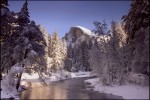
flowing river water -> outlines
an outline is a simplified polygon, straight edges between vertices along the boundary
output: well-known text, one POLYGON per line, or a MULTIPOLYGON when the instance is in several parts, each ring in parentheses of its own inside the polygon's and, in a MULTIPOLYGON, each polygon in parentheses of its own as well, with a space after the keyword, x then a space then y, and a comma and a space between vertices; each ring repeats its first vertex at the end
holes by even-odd
POLYGON ((85 78, 75 78, 67 80, 61 81, 52 82, 48 85, 47 86, 37 87, 23 91, 20 96, 20 99, 122 99, 122 97, 121 96, 117 96, 109 94, 101 93, 93 91, 87 90, 86 91, 86 87, 84 83, 84 80, 89 79, 88 77, 83 77, 85 78))

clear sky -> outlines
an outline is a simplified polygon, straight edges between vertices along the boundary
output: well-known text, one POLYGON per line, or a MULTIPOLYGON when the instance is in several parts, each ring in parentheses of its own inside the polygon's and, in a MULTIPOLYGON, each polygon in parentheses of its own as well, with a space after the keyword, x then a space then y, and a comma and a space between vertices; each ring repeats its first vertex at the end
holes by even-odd
MULTIPOLYGON (((28 6, 30 15, 30 19, 33 20, 38 24, 42 24, 43 28, 44 26, 48 32, 48 33, 52 34, 53 32, 57 31, 62 38, 67 32, 69 32, 70 27, 75 26, 82 26, 91 30, 95 29, 94 28, 93 22, 96 20, 101 21, 105 20, 108 25, 112 20, 121 21, 122 16, 128 14, 128 11, 130 8, 131 1, 111 1, 113 0, 107 1, 30 1, 28 0, 28 6)), ((22 6, 24 3, 24 1, 9 1, 9 9, 12 11, 19 12, 22 7, 22 6)))

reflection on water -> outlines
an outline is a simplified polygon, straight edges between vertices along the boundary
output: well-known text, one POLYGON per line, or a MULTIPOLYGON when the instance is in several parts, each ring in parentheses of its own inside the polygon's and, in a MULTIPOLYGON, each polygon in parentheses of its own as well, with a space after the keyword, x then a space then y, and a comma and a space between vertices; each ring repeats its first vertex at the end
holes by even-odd
POLYGON ((44 87, 32 89, 25 91, 22 92, 21 99, 47 99, 58 98, 59 99, 64 98, 65 100, 66 96, 66 90, 58 88, 54 86, 49 86, 51 87, 44 87))
POLYGON ((122 97, 118 96, 117 96, 101 93, 89 91, 86 91, 85 88, 84 84, 84 80, 88 78, 80 78, 78 79, 72 79, 64 81, 53 82, 49 85, 47 86, 35 88, 24 91, 21 94, 20 99, 122 99, 122 97))

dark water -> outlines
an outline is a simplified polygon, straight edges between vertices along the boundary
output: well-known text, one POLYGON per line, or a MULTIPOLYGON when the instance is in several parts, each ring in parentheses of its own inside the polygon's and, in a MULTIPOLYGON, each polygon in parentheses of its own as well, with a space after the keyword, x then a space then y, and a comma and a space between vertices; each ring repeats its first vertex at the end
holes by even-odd
POLYGON ((21 93, 20 99, 122 99, 122 97, 118 96, 116 96, 109 94, 94 92, 93 91, 85 90, 85 86, 84 81, 85 80, 90 78, 80 78, 76 79, 71 79, 63 81, 59 81, 50 83, 50 85, 36 88, 26 90, 21 93))

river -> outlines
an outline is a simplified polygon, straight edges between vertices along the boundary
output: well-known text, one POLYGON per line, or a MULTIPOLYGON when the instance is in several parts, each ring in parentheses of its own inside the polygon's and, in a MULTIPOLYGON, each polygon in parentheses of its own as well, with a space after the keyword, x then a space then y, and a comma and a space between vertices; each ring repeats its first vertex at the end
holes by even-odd
POLYGON ((61 81, 52 82, 48 85, 46 86, 38 87, 26 90, 21 93, 20 98, 21 99, 122 99, 122 97, 109 94, 101 93, 88 90, 87 91, 84 83, 84 80, 89 79, 88 77, 84 78, 75 78, 67 80, 61 81))

